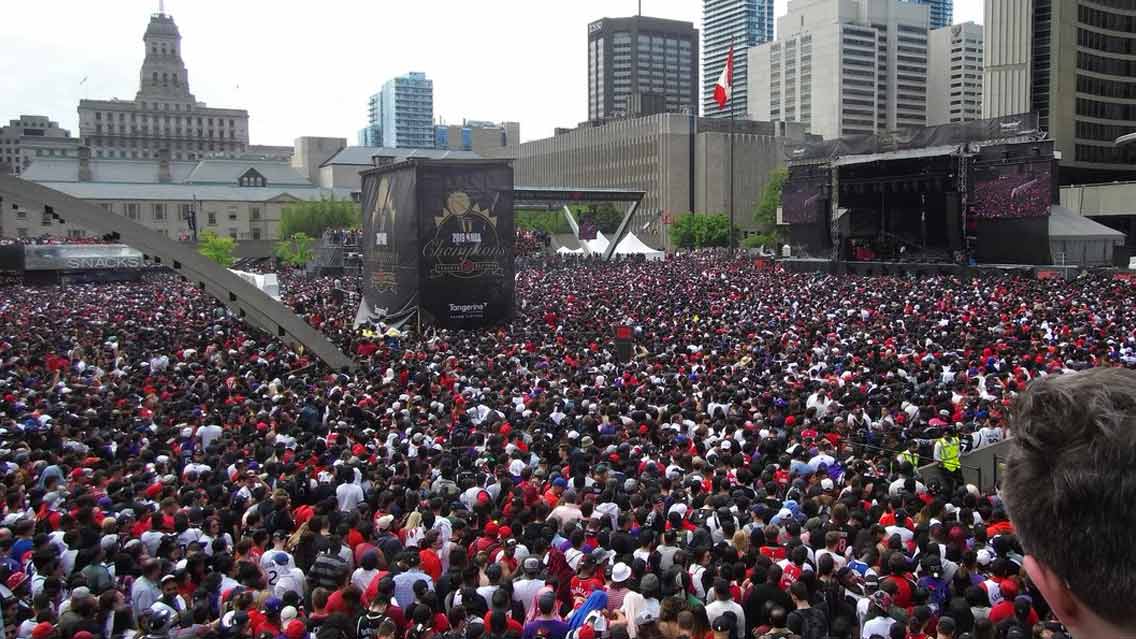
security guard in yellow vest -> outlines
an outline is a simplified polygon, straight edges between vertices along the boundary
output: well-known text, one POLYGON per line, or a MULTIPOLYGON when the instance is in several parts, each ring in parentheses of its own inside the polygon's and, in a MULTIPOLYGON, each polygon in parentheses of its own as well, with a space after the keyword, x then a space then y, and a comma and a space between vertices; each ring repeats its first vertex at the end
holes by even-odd
POLYGON ((963 480, 960 469, 961 442, 953 427, 948 433, 937 441, 934 448, 934 458, 941 466, 944 472, 952 478, 957 484, 961 484, 963 480))
POLYGON ((902 463, 907 462, 914 468, 918 468, 919 464, 920 456, 918 452, 918 442, 913 440, 909 444, 907 450, 902 452, 898 455, 898 460, 902 463))

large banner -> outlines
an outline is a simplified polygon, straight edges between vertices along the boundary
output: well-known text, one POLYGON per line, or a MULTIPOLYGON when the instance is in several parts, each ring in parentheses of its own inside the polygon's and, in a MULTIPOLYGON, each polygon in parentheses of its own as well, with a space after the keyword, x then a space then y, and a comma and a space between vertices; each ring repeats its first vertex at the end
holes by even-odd
POLYGON ((381 319, 389 323, 398 323, 416 310, 418 289, 417 266, 418 238, 415 193, 415 171, 412 165, 386 172, 373 172, 364 174, 362 188, 364 281, 363 291, 373 319, 381 319))
POLYGON ((830 159, 843 156, 867 154, 941 146, 959 145, 968 143, 1021 137, 1038 133, 1038 118, 1036 113, 1025 113, 962 123, 954 123, 928 127, 907 129, 878 135, 858 135, 823 141, 788 144, 784 147, 787 161, 830 159))
POLYGON ((419 268, 420 280, 420 308, 425 314, 424 321, 451 328, 475 328, 510 320, 514 311, 513 218, 513 171, 507 163, 421 163, 418 167, 419 229, 421 244, 419 268))
POLYGON ((43 270, 48 271, 112 270, 121 269, 138 269, 146 266, 142 253, 125 245, 93 245, 24 245, 24 269, 31 271, 43 270))
POLYGON ((1049 215, 1052 202, 1052 162, 1049 158, 1042 160, 1001 164, 975 164, 973 172, 973 191, 970 200, 970 214, 979 219, 1032 217, 1049 215))

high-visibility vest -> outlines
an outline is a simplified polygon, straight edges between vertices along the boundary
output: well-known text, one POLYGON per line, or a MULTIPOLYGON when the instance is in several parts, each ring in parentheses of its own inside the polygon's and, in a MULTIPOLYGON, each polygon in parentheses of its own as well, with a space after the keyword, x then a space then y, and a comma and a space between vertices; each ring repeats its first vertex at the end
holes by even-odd
POLYGON ((910 463, 913 467, 917 467, 919 462, 919 455, 911 451, 903 451, 899 456, 900 462, 906 462, 910 463))
POLYGON ((956 472, 960 467, 960 443, 958 437, 945 437, 940 440, 941 447, 940 456, 940 461, 944 468, 949 472, 956 472))

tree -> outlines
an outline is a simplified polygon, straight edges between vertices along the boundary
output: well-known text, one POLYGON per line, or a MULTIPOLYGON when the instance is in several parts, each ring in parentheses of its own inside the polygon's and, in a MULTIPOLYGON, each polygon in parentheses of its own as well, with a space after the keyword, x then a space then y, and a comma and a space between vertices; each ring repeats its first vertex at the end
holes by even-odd
POLYGON ((315 239, 303 232, 298 232, 277 243, 275 250, 275 255, 284 262, 295 267, 302 267, 312 260, 314 256, 313 246, 315 239))
POLYGON ((220 236, 212 231, 205 231, 201 235, 198 247, 199 253, 220 265, 227 268, 233 264, 234 260, 233 254, 235 247, 235 240, 227 236, 220 236))
POLYGON ((298 202, 285 206, 282 212, 280 226, 280 237, 289 238, 298 233, 303 233, 312 238, 320 238, 326 229, 347 228, 358 228, 361 224, 361 211, 359 205, 349 200, 342 200, 331 197, 318 200, 298 202))
POLYGON ((754 221, 764 232, 760 237, 770 240, 770 242, 763 241, 758 245, 764 245, 768 243, 777 244, 782 234, 776 223, 776 213, 781 204, 781 196, 783 186, 788 177, 788 170, 780 166, 769 173, 766 184, 754 210, 754 221))
POLYGON ((670 233, 671 240, 674 245, 681 248, 725 247, 729 245, 729 220, 727 214, 698 214, 688 213, 679 216, 671 226, 670 233))

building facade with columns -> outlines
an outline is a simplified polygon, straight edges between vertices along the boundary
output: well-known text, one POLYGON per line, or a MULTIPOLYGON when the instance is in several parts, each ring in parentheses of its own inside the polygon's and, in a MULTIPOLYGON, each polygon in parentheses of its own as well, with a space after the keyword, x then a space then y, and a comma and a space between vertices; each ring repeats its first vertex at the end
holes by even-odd
POLYGON ((160 151, 168 150, 173 161, 194 161, 216 154, 244 153, 249 143, 247 110, 208 107, 191 93, 187 68, 181 56, 181 35, 172 16, 160 12, 152 15, 144 36, 144 58, 140 69, 139 89, 133 99, 81 100, 78 107, 80 140, 91 149, 93 159, 156 160, 160 151))

